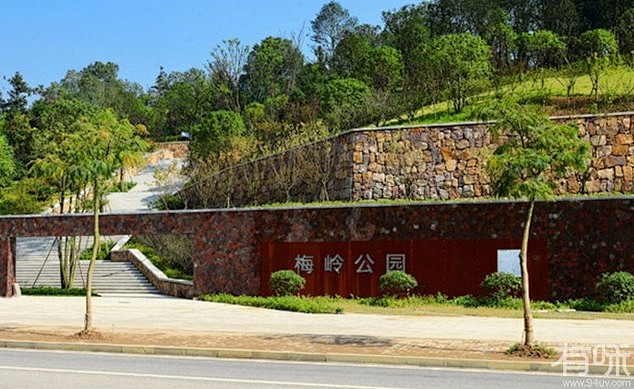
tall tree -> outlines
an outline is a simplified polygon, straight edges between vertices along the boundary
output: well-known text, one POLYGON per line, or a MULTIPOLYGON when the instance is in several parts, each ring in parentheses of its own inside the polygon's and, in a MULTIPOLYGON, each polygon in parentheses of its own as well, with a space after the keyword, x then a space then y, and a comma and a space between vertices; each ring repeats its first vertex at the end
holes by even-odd
MULTIPOLYGON (((575 37, 581 32, 582 26, 580 11, 576 0, 540 0, 541 19, 540 28, 551 31, 560 36, 568 38, 575 37)), ((571 43, 569 38, 567 44, 571 43)))
POLYGON ((615 31, 619 44, 620 52, 625 55, 631 58, 634 54, 634 7, 627 9, 624 13, 619 16, 615 31))
POLYGON ((579 45, 582 58, 584 64, 584 68, 590 79, 592 84, 591 95, 594 95, 595 101, 599 101, 600 83, 602 74, 606 69, 610 67, 614 58, 618 53, 618 45, 614 34, 610 31, 602 29, 595 29, 584 32, 579 38, 579 45))
POLYGON ((455 112, 461 112, 466 105, 468 97, 487 82, 491 74, 490 49, 483 39, 469 34, 451 34, 442 36, 431 41, 424 47, 422 66, 426 74, 439 84, 446 94, 446 98, 452 102, 455 112))
POLYGON ((16 72, 12 77, 7 80, 11 87, 6 100, 2 100, 2 105, 0 105, 0 113, 4 113, 4 119, 3 131, 9 144, 13 150, 15 158, 19 166, 16 168, 21 172, 23 172, 31 157, 32 151, 32 143, 35 130, 31 126, 28 107, 28 98, 36 92, 36 89, 30 87, 20 72, 16 72))
POLYGON ((524 336, 523 343, 525 347, 532 348, 534 341, 534 332, 530 302, 528 258, 528 247, 532 217, 537 199, 552 199, 559 180, 568 173, 585 169, 590 160, 590 145, 579 138, 579 129, 573 125, 562 125, 554 123, 544 116, 530 112, 524 107, 509 101, 504 101, 493 109, 494 117, 498 119, 490 128, 491 133, 498 146, 488 160, 486 170, 490 178, 493 193, 499 197, 528 200, 523 228, 520 254, 522 285, 522 295, 524 315, 524 336))
MULTIPOLYGON (((16 164, 14 158, 13 151, 8 142, 5 136, 0 132, 0 188, 8 186, 13 182, 14 177, 16 173, 16 164)), ((0 130, 2 127, 2 123, 0 120, 0 130)))
POLYGON ((245 126, 241 117, 238 113, 232 111, 225 110, 221 111, 213 111, 204 116, 200 122, 192 127, 192 140, 189 148, 194 159, 205 159, 212 156, 216 156, 222 151, 229 149, 234 139, 245 132, 245 126))
POLYGON ((86 280, 86 302, 85 323, 84 330, 79 334, 89 336, 93 331, 92 286, 94 270, 98 253, 100 249, 100 239, 99 218, 102 202, 109 184, 124 161, 133 161, 137 158, 120 159, 122 149, 119 145, 121 141, 120 136, 124 134, 134 134, 137 130, 126 120, 118 120, 113 111, 104 111, 92 119, 81 118, 78 124, 82 128, 83 144, 79 154, 79 164, 77 168, 81 173, 85 180, 91 184, 93 223, 93 233, 94 239, 91 258, 86 280))
POLYGON ((315 19, 311 21, 311 25, 313 32, 311 39, 315 43, 314 50, 318 61, 329 69, 333 63, 331 63, 335 49, 343 37, 346 32, 350 32, 354 30, 358 23, 357 18, 350 16, 349 11, 341 6, 337 1, 331 1, 322 7, 315 19))
POLYGON ((8 94, 8 99, 2 102, 1 110, 10 113, 21 113, 23 114, 27 112, 28 99, 36 90, 30 87, 20 72, 16 72, 10 79, 5 79, 10 84, 11 88, 8 94))
POLYGON ((239 39, 223 40, 223 46, 217 46, 211 54, 212 60, 208 61, 207 66, 212 82, 218 91, 219 109, 230 109, 236 112, 241 112, 241 104, 239 86, 240 77, 243 73, 250 47, 241 45, 239 39))
POLYGON ((246 101, 251 102, 255 101, 262 103, 268 98, 284 94, 289 95, 295 87, 298 75, 302 68, 304 61, 304 56, 294 42, 288 39, 273 37, 267 37, 260 43, 255 45, 249 54, 245 66, 245 72, 241 79, 240 83, 246 94, 246 101))

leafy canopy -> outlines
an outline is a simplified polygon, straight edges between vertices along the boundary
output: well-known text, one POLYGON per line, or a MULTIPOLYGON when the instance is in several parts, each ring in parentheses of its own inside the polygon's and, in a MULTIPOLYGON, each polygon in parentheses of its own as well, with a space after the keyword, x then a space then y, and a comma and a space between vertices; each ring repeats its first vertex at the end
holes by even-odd
POLYGON ((580 140, 577 127, 567 124, 558 124, 539 114, 530 111, 525 107, 513 102, 503 101, 497 108, 500 118, 491 127, 491 133, 494 139, 499 145, 493 153, 486 166, 492 185, 493 194, 500 197, 525 198, 533 200, 537 198, 549 199, 553 196, 558 180, 564 177, 568 170, 584 170, 590 159, 590 143, 580 140))

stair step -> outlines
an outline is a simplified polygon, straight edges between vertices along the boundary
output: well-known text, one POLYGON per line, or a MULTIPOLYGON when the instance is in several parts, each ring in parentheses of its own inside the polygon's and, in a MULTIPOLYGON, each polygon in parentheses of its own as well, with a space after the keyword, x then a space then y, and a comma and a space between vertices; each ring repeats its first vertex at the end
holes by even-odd
MULTIPOLYGON (((59 266, 55 248, 51 249, 54 238, 18 238, 16 261, 16 281, 24 287, 39 286, 60 286, 59 266)), ((160 293, 131 262, 112 262, 108 260, 98 260, 93 275, 93 288, 97 293, 157 295, 160 293)), ((82 260, 76 269, 75 278, 75 285, 79 287, 83 286, 90 260, 82 260)), ((87 247, 92 244, 92 239, 84 238, 81 245, 87 247)))

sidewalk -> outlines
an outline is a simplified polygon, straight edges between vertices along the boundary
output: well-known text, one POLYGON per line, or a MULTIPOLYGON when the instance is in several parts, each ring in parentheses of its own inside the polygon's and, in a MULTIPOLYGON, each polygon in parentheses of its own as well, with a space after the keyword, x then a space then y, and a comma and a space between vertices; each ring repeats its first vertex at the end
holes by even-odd
MULTIPOLYGON (((104 335, 102 339, 82 340, 71 336, 83 328, 84 299, 80 297, 24 297, 0 300, 0 339, 13 340, 0 342, 5 347, 80 349, 95 351, 109 351, 285 359, 333 360, 334 356, 358 363, 398 363, 439 366, 483 367, 512 369, 561 371, 561 366, 551 367, 552 361, 521 360, 505 357, 502 351, 522 339, 523 319, 482 317, 397 316, 354 314, 327 315, 323 314, 304 314, 165 297, 156 298, 113 296, 93 299, 94 327, 104 335)), ((634 345, 634 333, 632 322, 627 320, 581 320, 535 319, 535 332, 538 343, 561 349, 565 343, 592 347, 607 344, 622 345, 624 353, 630 351, 625 345, 634 345)), ((627 363, 633 365, 631 356, 627 363)))

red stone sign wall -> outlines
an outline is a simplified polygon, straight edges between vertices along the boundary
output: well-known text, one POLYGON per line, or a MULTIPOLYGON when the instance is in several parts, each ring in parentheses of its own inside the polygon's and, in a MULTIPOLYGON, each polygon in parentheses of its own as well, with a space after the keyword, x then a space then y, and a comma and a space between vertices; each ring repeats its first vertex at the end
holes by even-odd
MULTIPOLYGON (((280 270, 294 270, 308 281, 302 294, 313 295, 330 295, 366 297, 380 295, 378 288, 380 276, 391 270, 400 270, 412 275, 417 279, 419 286, 415 292, 421 294, 443 293, 451 297, 469 294, 480 294, 479 285, 486 275, 497 271, 497 254, 499 249, 519 249, 520 241, 487 239, 435 240, 324 242, 270 243, 262 245, 262 282, 261 286, 263 294, 269 295, 268 280, 271 273, 280 270)), ((530 277, 533 284, 532 294, 534 298, 548 299, 547 280, 547 249, 544 241, 534 240, 530 247, 530 277)))
MULTIPOLYGON (((180 234, 192 236, 194 244, 194 289, 196 295, 219 292, 254 295, 268 292, 267 285, 270 272, 281 269, 295 269, 308 279, 308 293, 365 296, 376 295, 379 276, 389 268, 403 268, 418 279, 420 286, 418 292, 426 294, 444 293, 451 296, 480 293, 479 284, 486 275, 496 270, 498 250, 519 248, 527 203, 506 201, 480 201, 476 202, 446 202, 393 205, 189 211, 136 214, 105 214, 100 217, 102 234, 107 235, 136 234, 180 234)), ((634 196, 612 198, 574 199, 537 203, 531 231, 530 261, 532 297, 542 299, 557 300, 594 295, 596 282, 603 273, 625 270, 634 273, 634 196)), ((15 237, 28 236, 92 235, 92 219, 91 215, 68 215, 0 217, 0 296, 10 296, 15 278, 15 237)))

